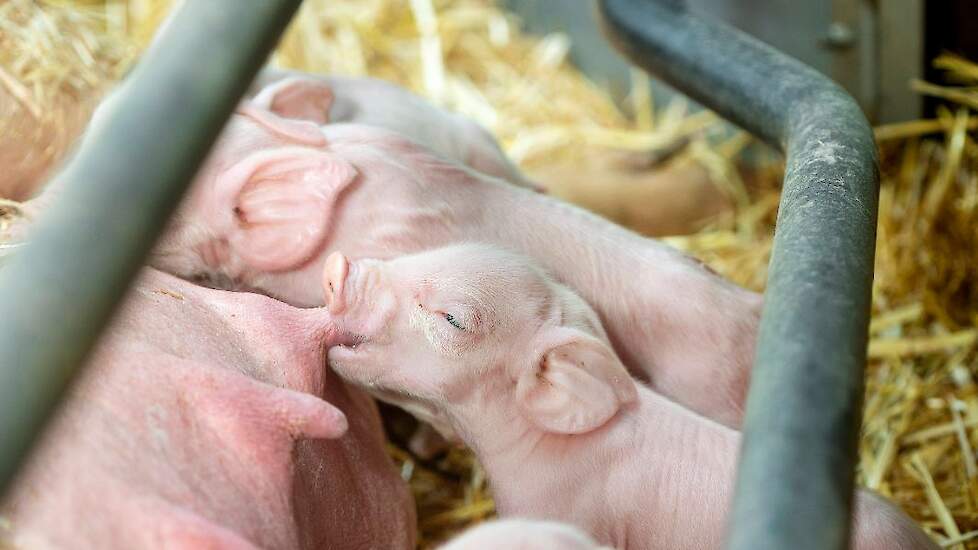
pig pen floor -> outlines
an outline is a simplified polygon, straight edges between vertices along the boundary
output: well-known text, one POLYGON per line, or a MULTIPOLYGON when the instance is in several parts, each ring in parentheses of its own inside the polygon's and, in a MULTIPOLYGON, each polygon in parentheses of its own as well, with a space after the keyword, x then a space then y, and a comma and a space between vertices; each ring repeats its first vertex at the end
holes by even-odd
MULTIPOLYGON (((473 117, 492 130, 512 157, 551 191, 642 232, 682 234, 666 241, 703 259, 718 271, 747 287, 763 291, 782 174, 778 163, 747 171, 734 161, 746 147, 755 147, 747 136, 722 132, 711 112, 691 112, 682 101, 656 107, 643 80, 636 79, 625 113, 567 61, 569 39, 564 35, 532 36, 523 32, 518 19, 488 0, 307 0, 272 60, 279 65, 313 72, 376 76, 397 82, 442 105, 473 117), (676 223, 656 224, 641 212, 669 210, 686 179, 670 184, 654 177, 674 171, 699 179, 712 204, 675 203, 676 223), (595 182, 595 164, 604 176, 595 182)), ((978 107, 975 88, 956 91, 918 83, 920 91, 952 99, 936 119, 877 128, 882 165, 879 232, 863 431, 860 445, 859 482, 893 499, 946 548, 978 548, 978 472, 974 451, 978 421, 978 353, 978 213, 978 119, 967 109, 978 107)), ((0 9, 0 19, 12 23, 0 29, 0 66, 13 77, 0 92, 12 93, 21 109, 7 124, 29 121, 35 133, 20 140, 11 132, 0 133, 0 152, 18 152, 17 157, 51 163, 62 156, 105 85, 117 79, 150 39, 173 2, 169 0, 82 0, 43 4, 28 0, 9 0, 0 9)), ((388 447, 417 498, 422 549, 494 514, 483 471, 468 452, 457 448, 432 461, 420 461, 394 442, 388 447)), ((944 55, 934 62, 971 86, 978 84, 978 65, 944 55)), ((16 208, 0 201, 0 219, 17 215, 16 208)), ((0 264, 16 247, 0 245, 0 264)), ((41 168, 26 166, 27 175, 41 168)))

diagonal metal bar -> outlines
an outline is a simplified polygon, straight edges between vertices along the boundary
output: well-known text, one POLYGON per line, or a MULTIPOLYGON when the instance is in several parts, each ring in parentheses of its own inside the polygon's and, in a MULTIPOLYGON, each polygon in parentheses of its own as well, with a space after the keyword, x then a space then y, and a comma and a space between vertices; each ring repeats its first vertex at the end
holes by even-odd
POLYGON ((869 124, 851 97, 815 70, 732 28, 691 15, 678 0, 600 0, 597 6, 607 35, 629 59, 786 153, 787 164, 748 403, 727 548, 731 550, 820 550, 848 548, 856 452, 872 286, 878 194, 877 152, 869 124))
POLYGON ((299 6, 302 0, 206 0, 185 2, 112 100, 112 105, 87 133, 79 150, 53 183, 64 189, 32 235, 30 244, 15 255, 0 272, 0 495, 5 490, 114 311, 219 132, 299 6))

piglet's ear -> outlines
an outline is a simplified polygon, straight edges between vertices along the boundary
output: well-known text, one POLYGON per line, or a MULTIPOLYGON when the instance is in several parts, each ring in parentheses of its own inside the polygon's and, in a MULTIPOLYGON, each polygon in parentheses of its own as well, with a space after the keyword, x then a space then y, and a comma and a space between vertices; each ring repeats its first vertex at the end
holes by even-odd
POLYGON ((252 103, 247 102, 240 105, 236 112, 249 118, 271 132, 296 144, 315 146, 322 146, 326 144, 326 139, 318 125, 308 121, 288 119, 279 116, 265 109, 258 107, 252 103))
POLYGON ((554 343, 542 346, 544 350, 535 363, 517 380, 516 395, 517 401, 527 419, 545 431, 566 434, 577 434, 589 432, 603 425, 615 415, 623 404, 633 401, 637 396, 634 382, 618 358, 608 346, 594 337, 575 329, 557 328, 543 338, 554 343))
POLYGON ((289 77, 266 87, 251 101, 258 107, 265 109, 282 117, 310 121, 320 125, 328 122, 328 113, 334 98, 331 88, 326 82, 316 79, 297 77, 289 77))
POLYGON ((233 198, 234 228, 229 235, 229 243, 233 251, 253 269, 272 272, 295 269, 310 259, 320 248, 328 233, 336 197, 356 178, 356 170, 352 165, 332 153, 300 149, 287 149, 259 155, 224 176, 231 179, 230 186, 237 191, 233 198))

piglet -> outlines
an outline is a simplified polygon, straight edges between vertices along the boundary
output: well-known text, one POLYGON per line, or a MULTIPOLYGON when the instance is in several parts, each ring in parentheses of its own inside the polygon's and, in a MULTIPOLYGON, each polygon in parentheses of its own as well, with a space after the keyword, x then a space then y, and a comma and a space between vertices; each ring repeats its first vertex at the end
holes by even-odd
POLYGON ((440 547, 439 550, 602 550, 608 547, 601 547, 589 536, 573 526, 559 522, 518 519, 507 519, 487 522, 470 529, 447 544, 440 547))
MULTIPOLYGON (((327 259, 323 281, 326 303, 344 342, 328 351, 329 362, 338 374, 380 397, 399 403, 450 426, 476 453, 491 481, 499 515, 566 521, 594 535, 599 542, 623 549, 704 549, 720 547, 734 473, 740 433, 691 412, 634 381, 613 350, 597 314, 579 296, 523 256, 485 245, 465 244, 387 260, 349 261, 338 252, 327 259)), ((885 502, 860 490, 856 495, 854 545, 857 550, 918 550, 938 548, 904 515, 885 502)))
POLYGON ((695 261, 662 244, 640 236, 572 205, 517 187, 450 162, 406 138, 380 128, 354 124, 330 124, 320 127, 308 121, 283 118, 266 110, 251 109, 235 115, 150 260, 153 265, 174 274, 215 286, 259 291, 300 307, 323 305, 319 281, 327 255, 341 249, 356 258, 388 258, 461 242, 487 242, 519 251, 549 269, 557 279, 581 294, 600 314, 614 348, 632 373, 665 395, 728 426, 740 425, 761 304, 761 298, 711 273, 695 261))
POLYGON ((302 72, 265 69, 251 86, 251 105, 291 119, 310 121, 320 125, 330 123, 356 123, 385 128, 416 142, 449 160, 455 161, 488 175, 497 177, 519 186, 540 191, 544 190, 528 179, 508 158, 488 131, 471 119, 439 108, 420 97, 390 82, 372 78, 314 75, 302 72))

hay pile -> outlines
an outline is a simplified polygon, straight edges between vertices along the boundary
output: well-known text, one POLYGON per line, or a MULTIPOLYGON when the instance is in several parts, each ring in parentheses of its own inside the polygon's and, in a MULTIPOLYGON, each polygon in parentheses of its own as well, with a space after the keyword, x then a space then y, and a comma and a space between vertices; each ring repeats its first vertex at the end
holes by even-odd
MULTIPOLYGON (((567 62, 568 38, 559 34, 535 38, 522 33, 518 20, 487 0, 307 0, 272 60, 278 65, 310 71, 375 76, 393 80, 490 127, 516 161, 531 169, 543 163, 576 163, 587 150, 637 151, 666 159, 686 158, 706 168, 736 207, 696 235, 670 238, 669 242, 704 259, 722 273, 751 288, 763 290, 778 199, 780 166, 748 173, 746 186, 732 160, 749 140, 740 133, 724 141, 714 136, 716 118, 708 112, 689 115, 682 100, 657 109, 642 78, 636 78, 627 115, 567 62)), ((978 319, 978 151, 973 134, 978 122, 969 109, 978 109, 978 66, 947 55, 936 61, 963 83, 953 89, 915 82, 917 90, 949 99, 955 106, 935 119, 879 128, 883 176, 873 318, 859 481, 893 498, 948 548, 978 548, 978 471, 974 451, 978 421, 976 334, 978 319)), ((392 443, 390 450, 413 488, 418 505, 423 548, 492 515, 494 509, 482 471, 467 452, 459 449, 426 464, 392 443)), ((98 49, 96 85, 114 76, 127 51, 143 48, 171 4, 170 0, 87 1, 64 13, 96 13, 95 18, 62 27, 66 44, 116 44, 98 49)), ((25 67, 43 74, 72 75, 81 59, 52 53, 31 57, 1 48, 0 69, 23 78, 25 67)), ((32 99, 42 113, 50 106, 42 91, 72 78, 39 80, 32 99)), ((24 0, 7 1, 28 13, 58 13, 59 8, 24 0)), ((15 215, 14 209, 0 207, 0 218, 15 215)), ((11 33, 0 10, 1 32, 11 33)))
POLYGON ((106 82, 116 77, 135 52, 123 36, 107 31, 104 9, 100 7, 65 6, 51 5, 43 9, 33 0, 7 0, 0 4, 0 166, 4 167, 0 179, 0 197, 27 199, 31 194, 35 185, 62 156, 82 130, 106 82))

